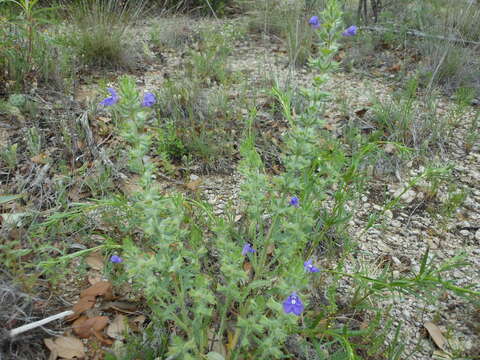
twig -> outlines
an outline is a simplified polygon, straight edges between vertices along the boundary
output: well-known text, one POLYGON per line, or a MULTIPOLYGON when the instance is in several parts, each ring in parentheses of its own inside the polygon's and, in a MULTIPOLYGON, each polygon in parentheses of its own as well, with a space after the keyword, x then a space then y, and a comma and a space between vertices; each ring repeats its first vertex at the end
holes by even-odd
POLYGON ((208 5, 208 6, 212 12, 212 13, 217 21, 218 20, 219 20, 212 6, 211 5, 209 0, 205 0, 208 5))
MULTIPOLYGON (((85 110, 79 117, 77 121, 81 126, 85 133, 85 136, 87 143, 92 155, 96 158, 99 158, 106 167, 110 168, 116 177, 122 180, 127 180, 128 178, 126 175, 116 169, 115 166, 105 153, 104 149, 98 149, 93 137, 92 131, 89 125, 88 120, 88 114, 85 110)), ((177 185, 187 186, 183 182, 173 179, 157 171, 156 175, 166 181, 171 182, 177 185)))
MULTIPOLYGON (((418 37, 428 38, 446 41, 448 41, 466 44, 476 45, 480 45, 480 42, 468 40, 461 39, 453 37, 449 37, 438 35, 427 34, 417 30, 407 30, 405 33, 408 35, 418 37)), ((387 32, 392 31, 395 33, 401 33, 401 30, 391 29, 387 28, 378 26, 365 26, 360 28, 374 31, 383 32, 387 32)))
POLYGON ((94 141, 93 134, 88 122, 88 114, 86 110, 78 117, 77 121, 81 126, 84 131, 86 140, 91 153, 95 158, 99 158, 106 167, 111 169, 114 175, 118 178, 125 180, 129 177, 117 170, 111 160, 108 158, 103 149, 99 151, 94 141))
POLYGON ((38 173, 36 177, 32 183, 31 186, 32 189, 36 187, 41 187, 41 185, 48 172, 49 168, 50 170, 51 165, 52 164, 48 163, 44 165, 38 173))
POLYGON ((64 318, 65 317, 74 314, 73 310, 69 310, 63 312, 32 323, 24 325, 20 327, 13 329, 9 332, 9 337, 12 338, 20 334, 35 328, 39 327, 55 320, 64 318))
POLYGON ((446 48, 444 53, 442 57, 436 67, 434 72, 431 77, 431 78, 427 87, 427 93, 430 93, 431 88, 433 84, 435 78, 440 68, 443 63, 444 62, 449 50, 449 48, 446 48))

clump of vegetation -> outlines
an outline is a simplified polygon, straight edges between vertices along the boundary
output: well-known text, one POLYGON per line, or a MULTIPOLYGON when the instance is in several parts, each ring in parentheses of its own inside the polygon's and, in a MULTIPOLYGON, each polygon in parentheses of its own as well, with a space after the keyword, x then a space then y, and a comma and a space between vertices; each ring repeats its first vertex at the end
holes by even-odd
POLYGON ((200 159, 208 167, 225 167, 224 161, 229 158, 237 141, 232 138, 233 131, 238 131, 232 123, 236 117, 236 111, 232 105, 233 101, 229 99, 225 88, 221 87, 206 90, 195 77, 189 81, 175 80, 167 81, 159 92, 158 120, 158 137, 159 151, 172 161, 185 163, 195 159, 200 159))
POLYGON ((186 18, 178 17, 174 17, 171 19, 163 19, 153 25, 150 31, 149 36, 150 43, 156 48, 160 50, 167 49, 173 49, 180 48, 188 44, 193 42, 193 32, 190 28, 189 20, 186 18))
MULTIPOLYGON (((360 17, 368 26, 363 34, 355 43, 354 49, 346 58, 346 63, 358 66, 370 65, 376 62, 381 66, 387 63, 391 71, 398 72, 399 62, 402 68, 411 68, 411 57, 416 61, 420 61, 421 85, 429 88, 434 84, 439 84, 450 94, 460 87, 475 88, 478 96, 480 89, 478 79, 478 41, 480 34, 478 26, 472 25, 480 21, 480 3, 473 1, 459 1, 455 2, 434 0, 421 1, 415 0, 406 0, 382 4, 376 11, 376 17, 369 7, 366 18, 361 12, 360 17)), ((356 5, 352 3, 347 8, 347 20, 354 21, 358 14, 356 5)))
POLYGON ((4 84, 9 83, 9 92, 24 90, 31 82, 36 81, 53 86, 58 89, 64 89, 66 75, 71 69, 70 59, 56 43, 54 35, 43 31, 45 24, 51 22, 47 12, 49 9, 39 8, 38 1, 20 0, 8 0, 0 3, 0 10, 4 11, 5 17, 0 17, 0 70, 0 79, 4 79, 4 84))
POLYGON ((282 2, 267 0, 261 2, 255 1, 245 1, 244 4, 249 14, 249 26, 251 31, 261 32, 278 36, 284 43, 288 52, 290 64, 301 66, 305 65, 315 46, 315 35, 308 23, 309 18, 323 7, 325 1, 286 1, 282 2))
POLYGON ((68 45, 74 49, 81 63, 89 66, 131 68, 142 56, 142 49, 132 42, 128 40, 127 31, 142 15, 146 5, 145 1, 126 2, 119 0, 95 0, 91 1, 82 0, 66 4, 70 21, 73 26, 69 31, 67 38, 68 45))

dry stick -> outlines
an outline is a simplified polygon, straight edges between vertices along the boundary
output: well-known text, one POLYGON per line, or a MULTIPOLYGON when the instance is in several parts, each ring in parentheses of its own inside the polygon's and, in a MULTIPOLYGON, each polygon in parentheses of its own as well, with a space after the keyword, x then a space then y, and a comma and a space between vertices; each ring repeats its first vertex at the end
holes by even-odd
POLYGON ((32 323, 24 325, 20 327, 13 329, 9 332, 9 337, 12 338, 20 334, 30 330, 41 326, 58 319, 61 319, 67 316, 74 314, 74 311, 70 310, 63 312, 32 323))
MULTIPOLYGON (((421 32, 417 30, 407 30, 405 34, 417 37, 429 38, 434 39, 446 41, 450 41, 460 43, 475 45, 480 45, 480 42, 468 40, 461 39, 453 37, 447 37, 438 35, 434 35, 421 32)), ((401 33, 400 30, 391 29, 377 26, 366 26, 360 28, 374 31, 383 32, 387 32, 392 31, 395 33, 401 33)))
MULTIPOLYGON (((126 175, 116 169, 114 164, 112 162, 108 157, 103 149, 99 151, 93 137, 93 134, 88 122, 88 114, 86 110, 78 117, 77 121, 81 126, 85 133, 87 144, 93 156, 100 159, 104 165, 108 168, 110 168, 115 176, 123 180, 127 180, 128 178, 126 175)), ((159 172, 158 171, 155 175, 169 182, 179 185, 186 186, 183 182, 173 179, 159 172)))
POLYGON ((214 16, 216 20, 219 20, 212 6, 211 5, 209 0, 205 0, 207 3, 214 16))
POLYGON ((38 173, 31 185, 31 188, 40 187, 42 184, 47 174, 49 169, 50 169, 51 165, 52 164, 48 163, 44 165, 38 173))
POLYGON ((84 131, 87 144, 91 152, 94 157, 99 158, 106 167, 111 169, 114 175, 118 178, 125 180, 128 178, 127 176, 116 169, 114 165, 109 158, 108 158, 103 150, 101 151, 98 150, 93 137, 93 134, 88 122, 88 113, 89 112, 85 111, 78 117, 77 121, 81 126, 84 131))
POLYGON ((444 53, 435 70, 431 77, 431 78, 427 87, 427 93, 430 93, 431 88, 433 84, 435 78, 441 66, 445 60, 446 57, 448 53, 449 49, 447 48, 444 53))

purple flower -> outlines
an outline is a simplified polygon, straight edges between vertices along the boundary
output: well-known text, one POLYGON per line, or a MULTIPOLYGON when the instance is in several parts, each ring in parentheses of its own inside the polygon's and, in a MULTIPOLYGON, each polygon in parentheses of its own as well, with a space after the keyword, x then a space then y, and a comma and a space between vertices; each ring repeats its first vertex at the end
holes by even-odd
POLYGON ((298 208, 299 206, 299 198, 297 196, 294 196, 290 199, 289 203, 290 205, 295 207, 298 208))
POLYGON ((242 251, 242 255, 244 256, 248 253, 254 253, 257 251, 250 245, 252 244, 246 243, 243 248, 242 251))
POLYGON ((300 299, 294 291, 283 303, 283 308, 286 314, 287 313, 293 313, 298 316, 303 312, 304 308, 304 306, 300 299))
POLYGON ((146 92, 148 93, 145 93, 142 103, 142 106, 145 107, 149 107, 153 106, 156 102, 156 98, 154 94, 150 92, 146 92))
POLYGON ((100 105, 105 106, 111 106, 117 103, 119 98, 114 88, 109 88, 107 89, 111 96, 104 99, 104 100, 100 102, 100 105))
POLYGON ((308 23, 310 24, 313 29, 318 29, 320 26, 320 24, 318 16, 312 16, 309 21, 308 23))
POLYGON ((342 33, 342 36, 349 37, 355 36, 357 33, 358 28, 354 25, 353 25, 349 27, 342 33))
POLYGON ((111 262, 116 264, 124 262, 123 261, 123 260, 120 256, 116 255, 112 255, 114 256, 111 256, 110 260, 111 262))
POLYGON ((312 260, 310 258, 308 261, 304 262, 304 269, 308 272, 314 273, 319 272, 320 272, 320 269, 319 269, 312 264, 312 260))

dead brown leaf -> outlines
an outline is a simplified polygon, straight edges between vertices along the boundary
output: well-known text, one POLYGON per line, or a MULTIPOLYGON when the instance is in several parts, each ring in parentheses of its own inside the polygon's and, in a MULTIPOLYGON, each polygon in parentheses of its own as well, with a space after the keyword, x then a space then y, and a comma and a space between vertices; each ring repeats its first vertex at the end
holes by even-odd
POLYGON ((136 312, 137 310, 137 304, 132 302, 122 301, 110 301, 101 306, 103 310, 107 310, 112 309, 117 311, 131 314, 136 312))
POLYGON ((95 301, 95 296, 84 296, 79 299, 77 303, 73 306, 72 310, 76 313, 66 318, 70 321, 75 319, 79 317, 79 315, 83 313, 83 312, 92 308, 95 304, 96 300, 95 301))
POLYGON ((122 340, 125 338, 125 334, 127 330, 127 324, 126 320, 127 320, 125 316, 121 314, 118 314, 113 321, 108 327, 106 332, 108 336, 114 339, 118 340, 122 340))
POLYGON ((275 249, 275 245, 272 243, 273 244, 269 244, 267 247, 267 255, 272 255, 275 249))
POLYGON ((92 285, 93 285, 103 280, 101 274, 95 271, 90 271, 88 274, 88 282, 92 285))
POLYGON ((82 189, 80 185, 75 185, 69 190, 68 195, 69 199, 75 202, 77 202, 90 196, 91 196, 90 192, 88 191, 82 191, 82 189))
POLYGON ((244 272, 245 270, 249 276, 250 276, 253 271, 253 267, 250 262, 246 261, 245 261, 243 265, 244 272))
POLYGON ((104 267, 104 261, 103 257, 100 252, 92 252, 85 260, 85 261, 92 269, 101 271, 104 267))
POLYGON ((35 163, 40 164, 46 164, 48 161, 48 155, 44 153, 40 153, 40 154, 33 156, 30 160, 35 163))
POLYGON ((140 315, 136 317, 131 320, 139 325, 141 325, 146 321, 146 317, 144 315, 140 315))
POLYGON ((203 182, 201 178, 194 180, 189 182, 185 185, 188 189, 194 192, 198 190, 202 183, 203 182))
POLYGON ((131 195, 135 193, 137 193, 142 190, 142 188, 140 184, 140 180, 141 180, 139 176, 133 176, 128 179, 122 182, 120 186, 120 187, 122 191, 125 195, 131 195))
POLYGON ((368 110, 368 108, 361 108, 363 109, 356 110, 355 113, 359 118, 363 118, 366 113, 368 110))
POLYGON ((82 316, 73 323, 72 327, 75 334, 81 338, 88 338, 96 332, 101 332, 107 325, 109 320, 107 316, 97 316, 92 318, 88 318, 84 316, 82 316))
POLYGON ((396 150, 396 149, 395 145, 391 144, 392 143, 387 143, 384 147, 385 152, 391 154, 393 154, 396 150))
POLYGON ((109 300, 113 298, 112 288, 112 284, 110 282, 106 281, 101 281, 97 283, 86 289, 81 292, 80 297, 83 298, 89 296, 102 296, 107 300, 109 300))
POLYGON ((81 359, 85 357, 85 349, 83 343, 78 339, 74 337, 68 336, 61 336, 54 339, 43 339, 46 346, 56 357, 60 357, 66 359, 72 359, 76 358, 81 359))
POLYGON ((427 322, 423 325, 427 330, 430 336, 439 349, 446 351, 447 347, 447 341, 445 337, 443 335, 439 327, 435 324, 431 322, 427 322))
POLYGON ((387 71, 392 72, 397 72, 401 70, 401 65, 400 63, 395 65, 394 65, 388 68, 387 71))

